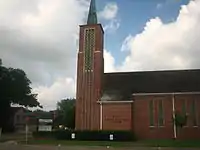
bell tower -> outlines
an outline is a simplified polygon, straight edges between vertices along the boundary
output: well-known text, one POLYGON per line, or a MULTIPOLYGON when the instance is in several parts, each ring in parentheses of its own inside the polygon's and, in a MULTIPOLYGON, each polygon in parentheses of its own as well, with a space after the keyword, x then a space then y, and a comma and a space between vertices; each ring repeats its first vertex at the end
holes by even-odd
POLYGON ((104 32, 101 24, 98 24, 97 15, 95 4, 95 0, 91 0, 90 5, 89 12, 86 25, 80 25, 79 45, 78 58, 77 69, 77 73, 76 108, 76 123, 75 121, 76 130, 100 130, 100 106, 97 102, 101 97, 102 83, 102 79, 104 71, 103 44, 104 46, 104 32))

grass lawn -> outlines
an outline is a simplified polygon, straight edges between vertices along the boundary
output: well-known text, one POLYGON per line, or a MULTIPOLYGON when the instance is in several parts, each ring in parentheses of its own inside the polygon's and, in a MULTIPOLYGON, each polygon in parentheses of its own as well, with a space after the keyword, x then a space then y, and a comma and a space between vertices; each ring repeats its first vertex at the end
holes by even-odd
MULTIPOLYGON (((47 139, 49 140, 31 140, 27 143, 29 144, 40 145, 57 145, 59 144, 69 146, 104 146, 121 147, 129 147, 134 145, 134 142, 117 142, 111 141, 113 142, 107 141, 75 141, 55 140, 51 140, 47 139)), ((21 142, 24 143, 26 142, 21 142)))
POLYGON ((176 140, 170 139, 172 140, 152 140, 140 141, 138 142, 142 144, 141 145, 143 144, 145 146, 154 147, 154 146, 158 147, 156 146, 161 147, 200 147, 200 140, 176 140))
MULTIPOLYGON (((131 142, 124 142, 106 141, 74 141, 56 140, 48 139, 44 140, 39 139, 41 140, 31 140, 27 143, 29 144, 38 145, 57 145, 59 144, 69 146, 103 146, 120 147, 200 147, 200 140, 189 140, 185 141, 175 140, 150 140, 131 142)), ((24 143, 23 141, 22 143, 24 143)))

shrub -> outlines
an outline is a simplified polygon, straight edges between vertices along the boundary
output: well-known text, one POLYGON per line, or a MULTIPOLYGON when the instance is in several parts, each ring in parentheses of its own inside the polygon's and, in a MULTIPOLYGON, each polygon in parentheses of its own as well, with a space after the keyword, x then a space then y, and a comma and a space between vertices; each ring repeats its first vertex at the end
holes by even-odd
POLYGON ((72 135, 71 131, 67 130, 56 130, 58 131, 53 131, 53 134, 56 139, 61 140, 70 140, 71 138, 71 133, 72 135))
POLYGON ((53 132, 50 132, 40 131, 38 132, 33 132, 32 134, 34 138, 46 138, 44 139, 49 138, 54 138, 55 137, 53 132))
POLYGON ((187 114, 181 114, 180 112, 176 112, 175 115, 174 121, 176 126, 181 128, 187 124, 187 116, 188 118, 187 114))
POLYGON ((81 140, 98 141, 109 141, 110 139, 110 134, 114 135, 113 136, 113 141, 130 141, 135 139, 134 136, 133 132, 131 131, 78 131, 74 132, 76 133, 76 140, 81 140))

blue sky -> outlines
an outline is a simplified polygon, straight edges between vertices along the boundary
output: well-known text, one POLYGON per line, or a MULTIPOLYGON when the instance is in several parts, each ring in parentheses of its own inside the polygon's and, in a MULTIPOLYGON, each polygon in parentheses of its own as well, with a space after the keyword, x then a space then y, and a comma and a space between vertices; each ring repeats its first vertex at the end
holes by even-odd
MULTIPOLYGON (((104 47, 111 52, 116 61, 116 65, 120 65, 124 59, 126 57, 127 53, 122 53, 121 51, 121 47, 124 40, 129 34, 135 35, 141 32, 145 26, 146 22, 147 22, 152 18, 159 17, 163 22, 164 23, 168 23, 172 21, 177 18, 177 16, 181 7, 181 5, 185 5, 188 4, 189 0, 117 0, 113 1, 107 0, 96 0, 97 10, 102 10, 104 6, 105 8, 106 3, 111 3, 113 2, 117 4, 118 8, 118 12, 117 17, 120 21, 120 26, 116 31, 111 33, 107 32, 105 32, 105 43, 104 47)), ((100 23, 104 24, 108 23, 105 21, 100 19, 100 23)))

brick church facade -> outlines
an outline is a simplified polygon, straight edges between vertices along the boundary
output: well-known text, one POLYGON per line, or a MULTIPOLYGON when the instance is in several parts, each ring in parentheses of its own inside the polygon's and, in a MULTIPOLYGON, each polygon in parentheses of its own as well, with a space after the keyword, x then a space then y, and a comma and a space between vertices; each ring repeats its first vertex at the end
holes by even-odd
POLYGON ((80 25, 80 35, 78 56, 77 71, 76 119, 76 130, 131 130, 139 139, 154 139, 158 138, 169 139, 175 138, 184 139, 200 138, 200 70, 180 70, 158 71, 110 73, 104 73, 104 56, 103 58, 104 32, 102 26, 98 23, 95 5, 95 1, 91 0, 87 23, 86 25, 80 25), (183 128, 178 132, 173 120, 176 111, 187 116, 187 121, 183 128))

